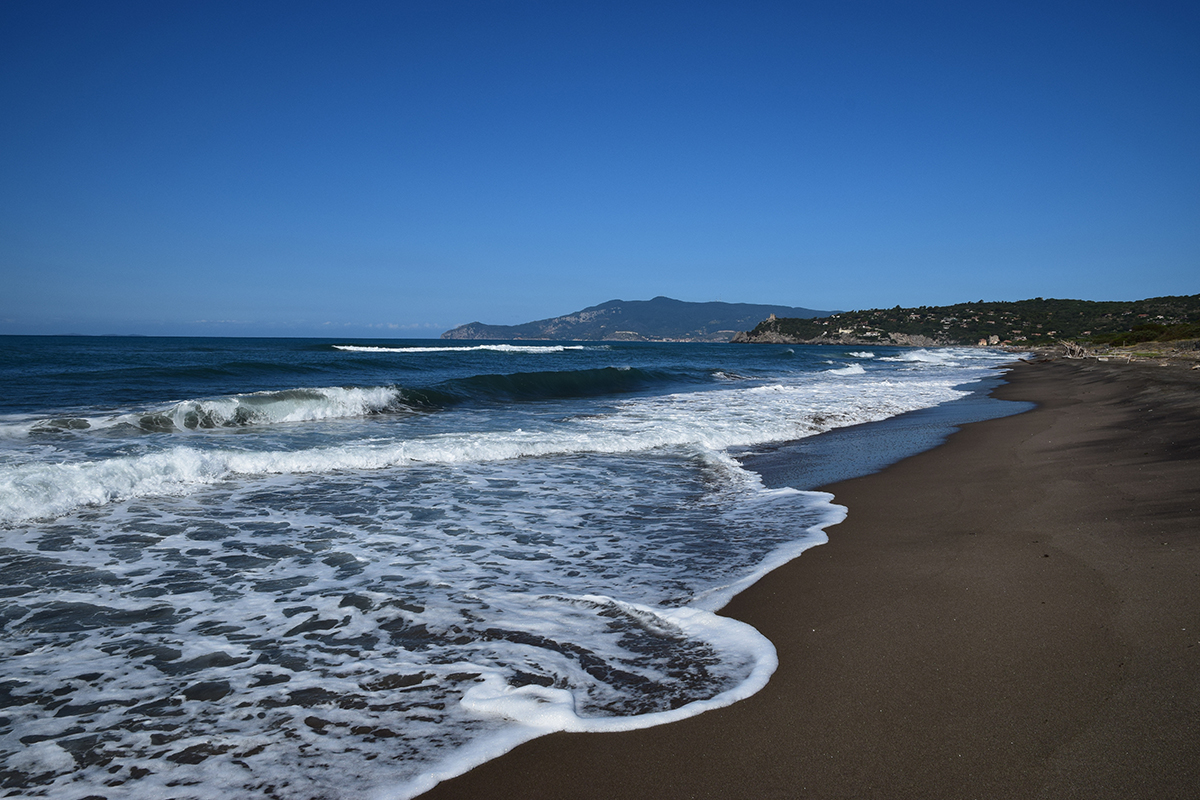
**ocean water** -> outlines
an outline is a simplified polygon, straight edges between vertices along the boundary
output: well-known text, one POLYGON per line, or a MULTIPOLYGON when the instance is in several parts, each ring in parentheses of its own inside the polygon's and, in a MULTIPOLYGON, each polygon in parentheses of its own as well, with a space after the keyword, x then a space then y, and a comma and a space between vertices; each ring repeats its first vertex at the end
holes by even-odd
POLYGON ((755 629, 713 613, 760 575, 826 539, 824 531, 847 513, 828 494, 767 485, 738 459, 758 449, 963 398, 1013 356, 992 350, 685 344, 507 344, 289 339, 0 337, 0 792, 52 798, 407 798, 537 735, 557 730, 619 730, 658 724, 743 699, 765 685, 776 665, 774 649, 755 629))

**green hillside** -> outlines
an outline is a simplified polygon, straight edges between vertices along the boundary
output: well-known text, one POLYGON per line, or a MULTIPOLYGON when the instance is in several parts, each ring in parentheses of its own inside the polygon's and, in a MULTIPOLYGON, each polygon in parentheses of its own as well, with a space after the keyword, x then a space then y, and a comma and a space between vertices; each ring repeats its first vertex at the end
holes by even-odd
POLYGON ((1200 337, 1200 295, 1159 297, 1135 301, 1092 301, 1037 298, 1013 302, 976 302, 944 306, 851 311, 813 319, 771 318, 735 340, 740 342, 785 341, 800 343, 851 343, 1010 344, 1018 346, 1047 344, 1062 340, 1121 345, 1149 341, 1200 337))
POLYGON ((735 332, 742 331, 771 314, 793 318, 809 317, 829 313, 800 307, 714 302, 686 302, 660 296, 647 301, 630 301, 614 300, 566 315, 512 326, 483 324, 478 322, 463 325, 442 334, 443 339, 597 341, 695 341, 728 342, 735 332))

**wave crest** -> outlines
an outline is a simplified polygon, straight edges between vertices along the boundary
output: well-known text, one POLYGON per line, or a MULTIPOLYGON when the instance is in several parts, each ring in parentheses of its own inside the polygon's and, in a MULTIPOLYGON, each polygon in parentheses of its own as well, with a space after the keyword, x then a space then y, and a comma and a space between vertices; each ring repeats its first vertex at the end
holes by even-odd
POLYGON ((164 408, 142 412, 123 413, 107 417, 64 417, 41 420, 23 425, 27 432, 37 433, 114 429, 125 426, 148 432, 158 433, 323 420, 364 416, 412 409, 403 392, 398 387, 372 387, 360 388, 324 387, 268 391, 204 399, 185 400, 164 408))

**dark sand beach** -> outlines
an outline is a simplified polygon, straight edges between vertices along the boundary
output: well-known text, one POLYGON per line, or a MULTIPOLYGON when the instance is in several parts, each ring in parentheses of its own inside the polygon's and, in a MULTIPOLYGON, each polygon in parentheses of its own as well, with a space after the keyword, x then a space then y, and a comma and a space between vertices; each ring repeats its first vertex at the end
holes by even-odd
POLYGON ((825 487, 850 509, 848 520, 829 530, 831 543, 809 551, 738 596, 721 612, 755 625, 778 647, 780 667, 766 688, 744 702, 670 725, 621 734, 558 734, 538 739, 434 789, 427 798, 1192 798, 1200 795, 1200 369, 1061 360, 1017 365, 994 396, 1038 403, 1029 413, 967 425, 942 445, 873 474, 825 487))

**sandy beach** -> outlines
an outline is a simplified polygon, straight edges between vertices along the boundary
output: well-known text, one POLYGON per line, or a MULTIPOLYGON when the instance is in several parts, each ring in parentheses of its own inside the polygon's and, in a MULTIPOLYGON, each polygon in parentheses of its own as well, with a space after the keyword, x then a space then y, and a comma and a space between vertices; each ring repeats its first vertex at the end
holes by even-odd
POLYGON ((721 612, 755 625, 777 646, 781 665, 767 687, 747 701, 671 725, 621 734, 558 734, 535 740, 423 795, 428 798, 1196 798, 1200 781, 1200 371, 1174 367, 1061 360, 1017 365, 994 396, 1038 403, 1033 412, 967 425, 943 445, 870 475, 825 487, 850 509, 848 520, 829 530, 830 543, 809 551, 738 596, 721 612))

